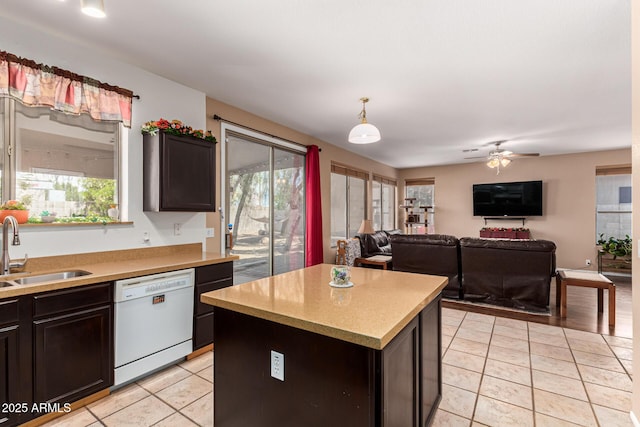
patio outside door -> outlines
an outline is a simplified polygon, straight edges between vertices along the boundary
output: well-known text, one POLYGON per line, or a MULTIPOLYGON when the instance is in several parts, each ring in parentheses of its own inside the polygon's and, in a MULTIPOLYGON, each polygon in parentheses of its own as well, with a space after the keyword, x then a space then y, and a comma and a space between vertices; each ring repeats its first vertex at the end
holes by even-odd
POLYGON ((304 154, 280 148, 270 143, 233 132, 226 133, 226 222, 232 224, 233 244, 229 254, 237 255, 241 258, 234 262, 234 283, 238 284, 304 267, 304 221, 304 174, 305 158, 304 154))

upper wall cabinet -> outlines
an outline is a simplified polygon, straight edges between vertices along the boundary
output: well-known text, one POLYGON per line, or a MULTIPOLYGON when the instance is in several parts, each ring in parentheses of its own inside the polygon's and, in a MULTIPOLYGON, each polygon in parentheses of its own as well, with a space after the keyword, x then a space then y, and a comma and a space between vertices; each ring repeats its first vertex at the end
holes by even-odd
POLYGON ((154 135, 143 135, 143 178, 144 182, 143 199, 143 210, 148 211, 187 211, 194 212, 215 211, 215 143, 191 136, 179 136, 168 134, 161 131, 154 135))

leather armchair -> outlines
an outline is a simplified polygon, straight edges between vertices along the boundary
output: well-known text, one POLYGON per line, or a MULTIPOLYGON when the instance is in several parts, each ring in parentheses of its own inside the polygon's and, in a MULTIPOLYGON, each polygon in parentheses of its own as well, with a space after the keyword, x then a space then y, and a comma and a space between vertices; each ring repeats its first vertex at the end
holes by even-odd
POLYGON ((555 254, 556 246, 553 242, 545 240, 495 240, 472 238, 460 238, 461 258, 462 286, 465 300, 480 302, 533 311, 548 311, 551 279, 555 274, 555 254))
POLYGON ((393 249, 393 270, 444 276, 448 277, 448 283, 441 293, 446 297, 458 299, 462 298, 460 263, 460 250, 459 241, 455 236, 434 234, 418 235, 399 235, 391 235, 391 245, 393 249))

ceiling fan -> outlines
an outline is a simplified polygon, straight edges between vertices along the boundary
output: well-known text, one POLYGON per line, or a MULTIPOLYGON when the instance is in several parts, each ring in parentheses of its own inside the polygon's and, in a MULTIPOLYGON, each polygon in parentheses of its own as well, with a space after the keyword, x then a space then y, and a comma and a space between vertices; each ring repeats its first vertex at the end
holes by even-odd
MULTIPOLYGON (((491 168, 495 168, 498 175, 500 172, 500 167, 506 167, 512 162, 512 158, 523 157, 532 157, 539 156, 539 153, 516 153, 509 150, 502 149, 501 146, 504 143, 509 141, 507 140, 502 140, 498 141, 494 141, 485 145, 494 145, 495 149, 492 150, 487 157, 487 165, 491 168)), ((483 156, 478 156, 474 157, 467 157, 464 159, 469 159, 486 158, 483 156)), ((472 149, 470 150, 464 150, 464 152, 477 151, 472 149)))

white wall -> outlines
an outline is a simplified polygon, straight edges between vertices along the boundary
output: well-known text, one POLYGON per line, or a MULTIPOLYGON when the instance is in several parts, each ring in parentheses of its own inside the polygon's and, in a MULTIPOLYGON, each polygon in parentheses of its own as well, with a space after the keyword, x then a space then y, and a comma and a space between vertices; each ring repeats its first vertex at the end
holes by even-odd
POLYGON ((205 94, 176 83, 66 40, 61 39, 0 17, 0 49, 44 64, 55 66, 111 84, 131 90, 141 98, 133 101, 132 129, 125 129, 123 152, 124 156, 123 170, 128 177, 123 183, 125 210, 132 225, 77 227, 21 227, 21 247, 10 247, 11 258, 19 258, 26 252, 31 257, 36 257, 175 244, 205 242, 205 213, 154 213, 142 211, 142 136, 139 129, 144 122, 161 118, 178 119, 195 128, 205 128, 205 94), (173 223, 183 223, 181 236, 174 236, 173 223), (149 232, 150 240, 147 244, 143 240, 143 232, 149 232))
POLYGON ((633 290, 632 294, 633 332, 633 351, 635 355, 633 362, 633 388, 631 416, 635 426, 640 427, 640 291, 640 251, 638 247, 640 243, 640 0, 632 0, 631 5, 632 32, 631 37, 632 67, 632 146, 633 214, 633 232, 634 252, 639 255, 633 257, 632 266, 633 271, 632 284, 633 290))

